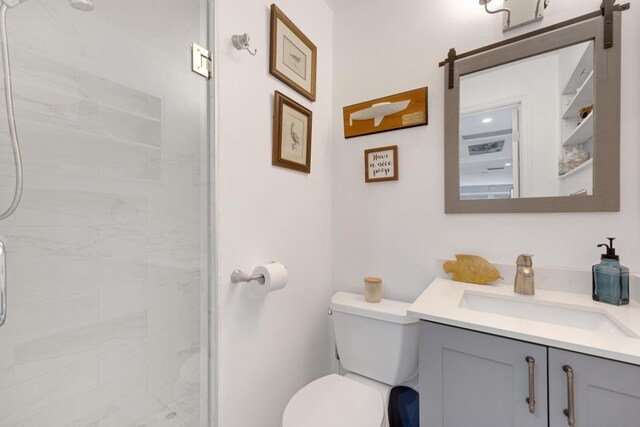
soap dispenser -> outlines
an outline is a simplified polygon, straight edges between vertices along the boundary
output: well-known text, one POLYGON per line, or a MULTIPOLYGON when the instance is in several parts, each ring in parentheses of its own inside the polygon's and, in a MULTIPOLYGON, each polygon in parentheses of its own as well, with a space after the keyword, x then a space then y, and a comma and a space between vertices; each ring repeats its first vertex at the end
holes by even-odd
POLYGON ((606 253, 601 255, 601 262, 592 267, 593 292, 593 300, 615 305, 623 305, 629 303, 629 269, 619 263, 619 257, 615 252, 613 245, 614 238, 607 238, 610 244, 598 244, 597 247, 606 247, 606 253))

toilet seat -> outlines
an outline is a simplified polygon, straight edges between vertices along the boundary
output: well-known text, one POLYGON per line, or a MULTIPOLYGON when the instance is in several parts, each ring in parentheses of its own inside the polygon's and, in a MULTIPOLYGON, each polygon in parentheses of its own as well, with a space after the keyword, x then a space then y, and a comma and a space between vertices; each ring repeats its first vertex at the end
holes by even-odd
POLYGON ((339 375, 332 374, 314 381, 301 389, 291 398, 284 411, 282 427, 382 427, 385 415, 383 398, 381 393, 369 387, 339 375))

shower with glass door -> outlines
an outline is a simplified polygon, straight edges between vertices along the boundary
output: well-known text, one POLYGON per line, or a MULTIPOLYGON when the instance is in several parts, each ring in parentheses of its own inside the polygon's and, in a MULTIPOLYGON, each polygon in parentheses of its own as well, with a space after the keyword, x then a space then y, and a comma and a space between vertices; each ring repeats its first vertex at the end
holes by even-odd
POLYGON ((202 0, 165 1, 161 0, 0 0, 0 27, 4 97, 0 97, 0 306, 0 383, 0 426, 56 427, 157 426, 201 427, 209 425, 210 248, 210 162, 207 80, 189 71, 191 43, 207 44, 208 1, 202 0))

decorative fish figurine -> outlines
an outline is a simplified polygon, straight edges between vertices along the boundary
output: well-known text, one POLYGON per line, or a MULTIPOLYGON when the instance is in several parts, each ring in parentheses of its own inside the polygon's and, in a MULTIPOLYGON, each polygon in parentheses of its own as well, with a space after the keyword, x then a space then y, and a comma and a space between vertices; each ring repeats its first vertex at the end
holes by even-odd
POLYGON ((447 261, 443 264, 443 268, 446 273, 453 273, 452 280, 457 281, 478 284, 486 285, 497 280, 502 278, 498 270, 484 258, 473 255, 462 255, 456 254, 456 261, 447 261))

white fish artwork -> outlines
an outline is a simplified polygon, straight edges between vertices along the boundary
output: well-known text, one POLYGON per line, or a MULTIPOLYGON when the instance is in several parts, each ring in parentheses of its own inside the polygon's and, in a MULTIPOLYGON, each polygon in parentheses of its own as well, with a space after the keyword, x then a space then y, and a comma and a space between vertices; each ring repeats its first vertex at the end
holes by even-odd
POLYGON ((408 107, 410 100, 394 102, 383 102, 374 104, 370 107, 350 114, 350 126, 353 126, 353 120, 363 120, 374 119, 374 127, 378 127, 384 118, 387 116, 395 114, 404 110, 408 107))

